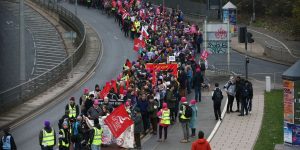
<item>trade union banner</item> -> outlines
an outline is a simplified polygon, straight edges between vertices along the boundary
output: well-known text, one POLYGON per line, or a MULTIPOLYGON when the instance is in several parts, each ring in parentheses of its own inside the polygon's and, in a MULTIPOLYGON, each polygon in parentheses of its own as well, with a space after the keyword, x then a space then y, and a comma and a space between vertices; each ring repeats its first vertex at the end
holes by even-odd
POLYGON ((148 71, 152 72, 152 84, 155 84, 156 80, 156 73, 160 71, 172 71, 172 74, 176 77, 178 77, 178 64, 159 64, 147 63, 146 66, 146 70, 150 70, 148 71))
POLYGON ((107 124, 107 125, 114 136, 114 137, 118 138, 127 128, 133 124, 133 122, 130 118, 127 112, 126 111, 125 107, 123 104, 118 107, 105 119, 104 120, 105 124, 107 124))

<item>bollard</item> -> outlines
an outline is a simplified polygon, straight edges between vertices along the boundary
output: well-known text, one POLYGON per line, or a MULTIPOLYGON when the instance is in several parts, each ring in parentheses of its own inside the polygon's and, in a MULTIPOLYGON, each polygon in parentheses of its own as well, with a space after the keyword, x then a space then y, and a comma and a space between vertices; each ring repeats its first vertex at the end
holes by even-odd
POLYGON ((270 76, 266 76, 266 92, 270 92, 271 90, 271 80, 270 76))

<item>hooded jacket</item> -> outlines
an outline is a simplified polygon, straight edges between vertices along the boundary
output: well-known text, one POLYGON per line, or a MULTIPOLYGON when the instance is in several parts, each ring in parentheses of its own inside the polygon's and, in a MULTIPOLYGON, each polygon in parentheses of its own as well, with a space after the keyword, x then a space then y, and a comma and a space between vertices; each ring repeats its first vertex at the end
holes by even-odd
POLYGON ((211 150, 211 149, 210 145, 206 139, 199 139, 195 141, 192 143, 192 145, 191 150, 211 150))

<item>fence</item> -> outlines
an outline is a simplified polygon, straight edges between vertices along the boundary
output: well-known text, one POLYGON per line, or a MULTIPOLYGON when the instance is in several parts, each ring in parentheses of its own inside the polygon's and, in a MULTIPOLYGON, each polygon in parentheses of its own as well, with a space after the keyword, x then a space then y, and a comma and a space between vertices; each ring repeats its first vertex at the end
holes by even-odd
POLYGON ((279 61, 287 62, 292 64, 296 62, 299 58, 300 60, 300 50, 296 50, 290 49, 291 53, 291 55, 288 51, 288 50, 280 46, 276 46, 271 44, 266 41, 265 42, 265 49, 264 54, 268 57, 272 58, 279 61))
POLYGON ((76 41, 78 46, 74 53, 69 56, 58 65, 46 72, 28 81, 0 93, 0 108, 1 106, 0 112, 3 112, 15 105, 20 104, 32 98, 45 91, 57 83, 61 80, 67 77, 67 75, 72 69, 79 61, 84 53, 86 46, 86 33, 84 25, 76 16, 66 9, 59 5, 53 1, 47 0, 30 0, 44 9, 51 12, 56 13, 58 16, 59 20, 65 23, 71 27, 78 35, 76 41))

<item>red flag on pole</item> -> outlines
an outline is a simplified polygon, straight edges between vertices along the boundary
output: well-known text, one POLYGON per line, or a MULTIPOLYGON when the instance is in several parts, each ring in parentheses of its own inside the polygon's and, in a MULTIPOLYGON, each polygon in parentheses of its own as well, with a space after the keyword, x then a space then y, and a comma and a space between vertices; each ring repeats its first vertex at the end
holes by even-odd
POLYGON ((142 30, 142 36, 146 39, 150 38, 149 37, 149 34, 143 25, 142 30))
POLYGON ((145 41, 142 40, 138 38, 135 38, 134 41, 134 48, 132 48, 136 51, 137 51, 141 48, 145 48, 146 46, 146 45, 145 41))
POLYGON ((107 125, 114 136, 115 137, 117 138, 118 137, 130 126, 134 123, 130 118, 127 112, 126 111, 125 106, 122 104, 113 111, 104 121, 107 125))
POLYGON ((206 50, 204 50, 201 55, 201 59, 206 60, 208 58, 209 54, 210 53, 206 50))

